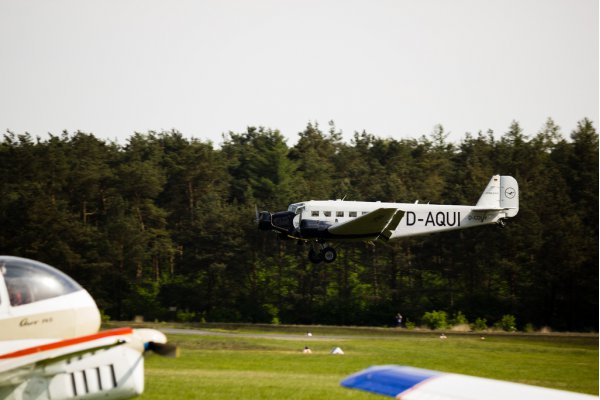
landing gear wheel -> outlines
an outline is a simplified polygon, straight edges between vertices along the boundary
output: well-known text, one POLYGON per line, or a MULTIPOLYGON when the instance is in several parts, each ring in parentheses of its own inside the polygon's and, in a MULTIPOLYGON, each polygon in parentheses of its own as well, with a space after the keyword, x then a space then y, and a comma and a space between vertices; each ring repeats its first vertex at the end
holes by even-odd
POLYGON ((325 247, 321 252, 322 259, 327 263, 330 263, 336 260, 337 254, 335 250, 331 247, 325 247))
POLYGON ((317 264, 322 262, 323 260, 323 254, 321 253, 316 252, 312 247, 309 251, 308 256, 309 259, 312 263, 317 264))

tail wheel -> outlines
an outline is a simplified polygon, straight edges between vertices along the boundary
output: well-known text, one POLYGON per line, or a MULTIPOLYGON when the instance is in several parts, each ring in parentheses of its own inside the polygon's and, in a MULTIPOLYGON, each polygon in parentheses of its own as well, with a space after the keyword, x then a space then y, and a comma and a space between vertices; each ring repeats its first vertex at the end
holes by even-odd
POLYGON ((312 247, 309 251, 308 256, 309 259, 312 263, 317 264, 322 262, 323 260, 323 254, 315 251, 312 247))
POLYGON ((322 259, 327 263, 330 263, 336 260, 337 254, 335 250, 331 247, 325 247, 321 252, 322 259))

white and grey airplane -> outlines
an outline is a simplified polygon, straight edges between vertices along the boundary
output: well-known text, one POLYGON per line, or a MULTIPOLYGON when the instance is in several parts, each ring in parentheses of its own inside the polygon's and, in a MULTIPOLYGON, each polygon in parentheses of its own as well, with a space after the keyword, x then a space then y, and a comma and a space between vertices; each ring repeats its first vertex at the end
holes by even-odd
POLYGON ((277 232, 281 238, 290 238, 313 243, 309 251, 309 259, 314 263, 335 261, 337 255, 335 249, 327 243, 338 241, 359 241, 390 240, 410 236, 496 224, 504 225, 506 219, 517 215, 519 208, 519 189, 517 181, 511 176, 494 175, 491 179, 475 206, 408 203, 364 202, 356 201, 333 200, 317 201, 313 200, 290 204, 287 211, 275 212, 263 211, 257 214, 258 226, 260 230, 277 232))

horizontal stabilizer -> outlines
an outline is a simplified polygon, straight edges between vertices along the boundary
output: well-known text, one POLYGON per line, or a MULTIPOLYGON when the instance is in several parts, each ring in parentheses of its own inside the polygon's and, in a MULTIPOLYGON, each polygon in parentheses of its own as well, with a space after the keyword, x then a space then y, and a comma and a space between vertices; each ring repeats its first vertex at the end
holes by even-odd
POLYGON ((498 212, 506 210, 504 208, 494 207, 475 207, 470 211, 475 212, 498 212))

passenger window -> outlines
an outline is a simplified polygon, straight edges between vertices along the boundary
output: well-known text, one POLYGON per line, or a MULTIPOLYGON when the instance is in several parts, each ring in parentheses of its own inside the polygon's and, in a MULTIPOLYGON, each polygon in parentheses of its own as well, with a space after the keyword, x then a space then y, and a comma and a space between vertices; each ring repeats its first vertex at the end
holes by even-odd
POLYGON ((311 214, 312 217, 318 217, 319 215, 319 211, 312 211, 311 214))
POLYGON ((331 217, 331 211, 324 211, 324 216, 327 217, 331 217))
POLYGON ((344 217, 344 212, 342 211, 337 211, 336 213, 336 217, 344 217))
POLYGON ((361 215, 365 215, 369 213, 367 211, 363 211, 361 215))
POLYGON ((349 217, 355 217, 353 218, 357 217, 357 213, 356 211, 353 211, 349 212, 349 217))

